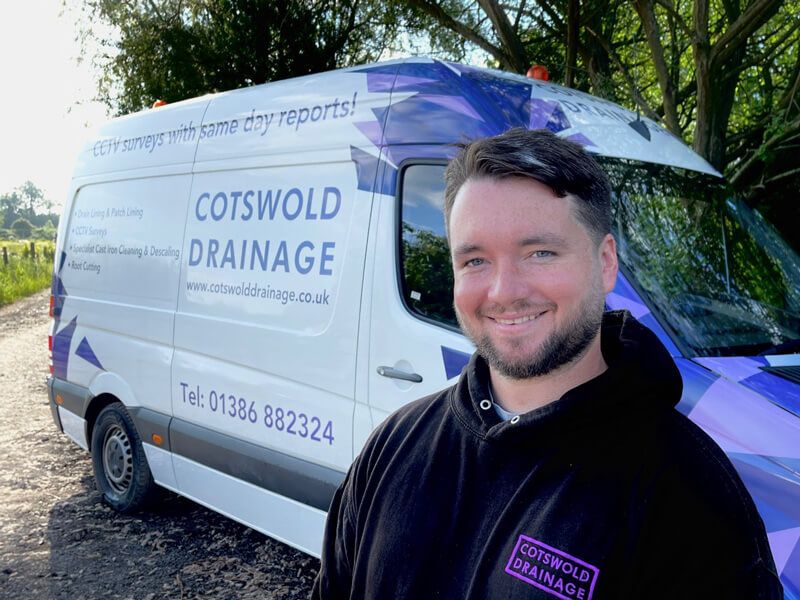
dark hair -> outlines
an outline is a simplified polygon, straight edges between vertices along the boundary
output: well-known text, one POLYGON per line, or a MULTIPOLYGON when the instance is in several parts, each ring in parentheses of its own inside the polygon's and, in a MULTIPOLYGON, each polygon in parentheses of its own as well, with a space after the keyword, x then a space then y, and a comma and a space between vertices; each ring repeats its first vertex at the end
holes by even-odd
POLYGON ((510 177, 521 177, 530 178, 550 187, 558 197, 573 196, 576 201, 577 216, 598 243, 611 229, 610 185, 606 175, 598 164, 579 144, 560 138, 546 129, 532 130, 513 128, 500 135, 479 139, 464 145, 459 153, 448 165, 445 172, 444 212, 446 228, 449 236, 450 215, 458 190, 471 178, 503 179, 510 177))

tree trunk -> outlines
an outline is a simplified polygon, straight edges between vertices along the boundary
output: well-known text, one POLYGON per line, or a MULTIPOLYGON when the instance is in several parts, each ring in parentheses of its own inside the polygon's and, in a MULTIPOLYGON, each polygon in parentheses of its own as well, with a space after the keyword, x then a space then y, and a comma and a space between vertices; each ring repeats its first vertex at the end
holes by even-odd
POLYGON ((584 29, 590 34, 586 36, 585 42, 578 47, 584 66, 588 70, 592 93, 603 98, 613 99, 612 61, 607 50, 601 42, 589 32, 594 31, 600 35, 608 37, 608 31, 614 32, 614 22, 608 23, 607 19, 610 9, 608 0, 584 0, 583 9, 584 29))
POLYGON ((679 123, 675 91, 666 61, 659 28, 656 19, 652 0, 633 0, 634 5, 640 17, 647 40, 662 95, 665 122, 669 130, 679 138, 682 134, 679 123))
POLYGON ((566 87, 574 87, 574 80, 577 63, 577 53, 579 36, 580 16, 580 0, 569 0, 568 6, 567 23, 567 45, 566 60, 565 83, 566 87))
POLYGON ((694 31, 693 50, 695 66, 695 77, 697 84, 696 107, 696 118, 693 147, 696 152, 707 159, 719 170, 725 165, 715 165, 711 159, 711 128, 712 107, 710 69, 710 44, 708 36, 709 4, 708 0, 695 0, 693 9, 694 31))

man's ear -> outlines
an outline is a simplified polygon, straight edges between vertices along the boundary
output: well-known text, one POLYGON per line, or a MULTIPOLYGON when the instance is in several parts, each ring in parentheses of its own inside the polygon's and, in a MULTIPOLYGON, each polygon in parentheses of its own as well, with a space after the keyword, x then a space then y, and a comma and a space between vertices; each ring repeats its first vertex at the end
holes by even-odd
POLYGON ((598 253, 604 290, 607 295, 611 291, 615 288, 618 272, 618 262, 615 238, 610 233, 605 235, 598 248, 598 253))

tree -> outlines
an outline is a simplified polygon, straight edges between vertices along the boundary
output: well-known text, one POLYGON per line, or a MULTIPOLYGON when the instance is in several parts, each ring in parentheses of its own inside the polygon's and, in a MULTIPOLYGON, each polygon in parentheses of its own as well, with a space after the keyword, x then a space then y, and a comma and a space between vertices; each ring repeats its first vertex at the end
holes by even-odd
POLYGON ((113 0, 85 0, 87 35, 102 44, 103 52, 95 58, 105 72, 99 83, 100 98, 115 112, 122 114, 148 107, 158 98, 171 102, 211 92, 238 88, 268 81, 333 69, 339 66, 376 60, 388 41, 394 39, 396 24, 392 4, 351 0, 136 0, 125 2, 113 0), (118 39, 110 42, 99 39, 91 27, 92 22, 100 22, 119 30, 118 39))
POLYGON ((17 239, 21 239, 30 238, 33 232, 33 226, 28 220, 23 217, 20 217, 11 224, 11 230, 17 239))
POLYGON ((11 228, 13 223, 21 217, 25 218, 30 224, 40 226, 51 220, 54 224, 58 222, 58 215, 51 213, 53 206, 53 201, 46 197, 43 191, 31 181, 26 181, 21 185, 7 193, 0 196, 0 228, 11 228))
POLYGON ((12 192, 4 194, 0 197, 0 227, 6 228, 10 228, 12 222, 16 220, 19 216, 19 211, 22 201, 17 191, 12 191, 12 192))

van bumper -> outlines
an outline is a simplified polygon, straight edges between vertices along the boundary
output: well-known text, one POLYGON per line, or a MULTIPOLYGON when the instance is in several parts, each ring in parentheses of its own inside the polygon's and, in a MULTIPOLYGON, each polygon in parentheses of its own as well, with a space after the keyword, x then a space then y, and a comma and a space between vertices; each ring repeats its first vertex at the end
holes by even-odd
POLYGON ((84 449, 88 449, 86 422, 85 418, 90 398, 90 394, 88 389, 54 377, 49 377, 47 381, 49 402, 52 416, 57 428, 64 433, 84 449))
POLYGON ((58 405, 56 404, 55 397, 54 386, 55 378, 49 376, 47 379, 48 396, 51 413, 54 422, 59 431, 63 432, 63 425, 62 425, 58 410, 58 405))

